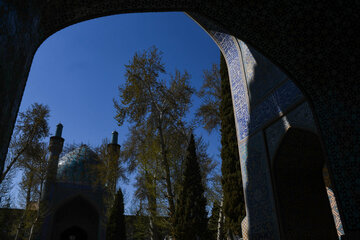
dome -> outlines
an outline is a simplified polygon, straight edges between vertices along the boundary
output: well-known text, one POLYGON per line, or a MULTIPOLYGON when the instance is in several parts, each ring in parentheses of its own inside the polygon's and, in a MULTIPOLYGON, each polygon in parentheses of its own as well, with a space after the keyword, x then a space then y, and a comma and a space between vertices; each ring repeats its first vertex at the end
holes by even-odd
POLYGON ((57 181, 62 182, 82 184, 91 185, 93 184, 97 176, 96 171, 96 165, 100 162, 95 152, 94 152, 86 145, 81 145, 81 146, 63 156, 59 160, 57 174, 57 181))

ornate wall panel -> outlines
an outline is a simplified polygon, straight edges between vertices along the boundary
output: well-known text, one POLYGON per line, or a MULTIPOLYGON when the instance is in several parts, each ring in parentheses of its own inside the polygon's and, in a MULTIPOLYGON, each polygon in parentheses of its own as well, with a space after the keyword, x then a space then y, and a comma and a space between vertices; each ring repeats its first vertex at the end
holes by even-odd
POLYGON ((253 107, 257 104, 261 103, 263 99, 268 94, 274 89, 281 83, 287 79, 287 76, 277 67, 271 62, 253 48, 243 42, 239 40, 240 47, 245 71, 247 84, 249 92, 251 107, 253 107))

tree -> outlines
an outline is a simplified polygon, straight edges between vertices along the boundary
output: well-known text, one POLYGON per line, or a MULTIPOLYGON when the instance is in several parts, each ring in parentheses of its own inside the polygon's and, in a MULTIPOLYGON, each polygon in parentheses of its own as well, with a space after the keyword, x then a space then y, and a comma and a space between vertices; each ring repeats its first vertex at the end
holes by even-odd
POLYGON ((131 220, 128 222, 130 227, 130 236, 135 240, 140 240, 149 239, 150 234, 149 233, 149 227, 148 216, 146 216, 145 210, 144 212, 143 204, 142 200, 137 199, 133 199, 132 211, 132 215, 135 216, 127 219, 131 220))
POLYGON ((124 211, 124 200, 123 195, 121 189, 119 189, 116 194, 115 199, 110 215, 107 226, 106 239, 109 240, 113 240, 117 239, 126 240, 126 229, 124 211))
POLYGON ((40 228, 44 214, 43 209, 40 208, 40 202, 42 198, 42 195, 47 173, 49 167, 48 160, 49 154, 48 143, 39 143, 32 146, 27 152, 27 158, 31 158, 30 159, 22 162, 23 167, 24 171, 29 171, 34 175, 33 188, 34 194, 33 192, 33 197, 32 202, 37 204, 36 214, 31 220, 30 224, 31 224, 29 235, 29 240, 33 239, 36 233, 39 233, 40 228))
POLYGON ((13 187, 13 183, 14 175, 16 172, 13 170, 11 170, 5 177, 5 178, 1 184, 0 185, 0 207, 3 207, 8 205, 11 201, 11 191, 13 187))
POLYGON ((163 173, 161 177, 165 178, 166 195, 169 207, 169 215, 173 216, 175 210, 173 184, 171 173, 171 162, 169 159, 169 146, 168 142, 175 134, 186 136, 186 125, 184 118, 190 106, 190 98, 194 91, 189 85, 188 81, 190 77, 186 72, 182 74, 177 70, 174 75, 170 75, 170 81, 159 80, 159 77, 165 74, 165 67, 161 58, 161 54, 155 46, 150 49, 135 54, 129 65, 125 65, 126 69, 126 82, 124 87, 119 87, 119 91, 120 101, 114 100, 114 105, 117 112, 116 119, 121 126, 127 118, 134 128, 142 128, 151 133, 158 143, 160 148, 161 169, 163 173))
POLYGON ((204 196, 204 189, 199 165, 197 157, 194 136, 191 134, 190 142, 187 151, 187 157, 186 157, 182 188, 177 202, 174 222, 175 220, 175 230, 174 235, 177 240, 205 239, 209 239, 209 236, 207 227, 207 223, 206 200, 204 196))
POLYGON ((23 200, 25 210, 19 221, 15 239, 20 238, 24 235, 30 235, 30 239, 32 235, 36 221, 32 221, 38 219, 39 212, 29 211, 31 204, 29 203, 40 200, 42 188, 45 178, 47 163, 46 156, 42 156, 44 148, 48 148, 42 142, 49 134, 48 120, 50 111, 48 106, 36 103, 34 103, 24 112, 20 112, 15 128, 10 145, 10 147, 5 169, 0 176, 0 184, 6 184, 6 180, 16 168, 23 171, 23 176, 22 181, 20 185, 24 195, 23 200), (31 231, 25 234, 25 228, 31 231))
POLYGON ((26 230, 30 229, 29 228, 29 223, 33 217, 32 211, 30 211, 31 205, 32 200, 34 196, 34 183, 35 181, 34 176, 34 172, 32 171, 25 171, 23 175, 22 180, 20 183, 20 189, 21 189, 20 193, 22 198, 23 198, 24 210, 19 222, 16 233, 15 238, 15 240, 19 239, 23 239, 26 235, 26 230))
POLYGON ((209 219, 208 227, 211 235, 211 239, 218 240, 224 240, 225 239, 224 226, 224 218, 222 208, 222 200, 220 204, 217 200, 213 204, 213 206, 210 218, 209 219))
POLYGON ((105 194, 104 201, 107 206, 112 206, 115 198, 116 192, 117 184, 120 179, 126 182, 128 180, 125 174, 125 170, 122 165, 120 159, 120 152, 116 149, 112 148, 107 139, 105 139, 100 146, 95 149, 99 160, 100 160, 99 164, 94 165, 95 169, 91 169, 97 177, 94 182, 95 186, 99 185, 104 186, 107 191, 107 194, 105 194))
POLYGON ((33 238, 35 233, 39 230, 43 214, 40 207, 40 201, 42 197, 43 189, 45 182, 48 165, 48 144, 41 142, 33 143, 24 153, 24 155, 21 159, 18 164, 23 173, 22 181, 20 183, 20 198, 24 207, 24 212, 21 218, 16 235, 16 239, 21 237, 27 235, 29 240, 33 238))
POLYGON ((209 224, 208 222, 209 229, 211 236, 212 239, 217 240, 223 240, 224 238, 224 227, 223 225, 224 219, 222 211, 222 202, 220 203, 217 201, 216 200, 213 204, 213 206, 210 218, 209 219, 209 224))
POLYGON ((243 193, 242 181, 238 148, 234 115, 232 102, 230 85, 228 75, 226 64, 224 57, 221 55, 220 67, 221 81, 221 103, 220 107, 221 125, 221 150, 222 168, 221 166, 222 174, 223 198, 223 209, 226 221, 226 227, 229 231, 228 235, 232 237, 233 234, 237 235, 241 235, 241 222, 245 215, 245 205, 243 193))
POLYGON ((143 126, 135 126, 130 129, 130 136, 123 145, 122 157, 126 160, 130 162, 129 171, 132 172, 136 169, 136 182, 134 186, 136 189, 134 197, 142 203, 142 210, 149 215, 149 224, 147 232, 149 233, 150 239, 158 239, 158 226, 163 224, 161 219, 157 218, 159 208, 158 201, 159 192, 164 190, 163 186, 158 186, 161 181, 162 175, 160 147, 159 141, 156 137, 154 138, 152 131, 143 126))
POLYGON ((220 205, 218 201, 215 201, 212 208, 211 215, 208 222, 208 226, 210 234, 212 239, 216 239, 217 231, 218 227, 218 223, 220 212, 220 205))
POLYGON ((226 227, 229 231, 228 235, 232 238, 232 234, 241 235, 241 222, 245 215, 245 204, 243 194, 242 182, 240 164, 237 141, 235 123, 230 86, 227 68, 225 60, 221 53, 220 66, 220 70, 217 65, 213 65, 211 71, 204 71, 204 83, 198 95, 204 99, 202 104, 197 112, 197 116, 206 130, 210 132, 220 126, 221 134, 222 183, 223 193, 223 208, 226 219, 226 227))
MULTIPOLYGON (((130 161, 130 169, 136 169, 137 174, 135 187, 136 189, 135 198, 142 202, 144 213, 149 214, 149 229, 145 232, 149 233, 150 239, 158 239, 162 230, 172 232, 172 222, 170 218, 157 217, 167 215, 168 205, 166 205, 166 184, 163 178, 161 162, 161 151, 159 142, 153 132, 142 127, 132 127, 130 130, 130 136, 123 145, 122 156, 130 161)), ((173 135, 168 140, 168 155, 171 160, 170 165, 172 179, 175 199, 179 194, 183 177, 184 168, 184 164, 186 156, 186 146, 187 142, 181 136, 173 135)), ((196 150, 202 175, 202 181, 207 196, 213 195, 213 189, 207 186, 209 173, 214 169, 215 165, 214 161, 206 154, 207 146, 202 138, 196 138, 196 150)))
POLYGON ((32 145, 36 144, 49 135, 49 131, 48 120, 50 111, 48 106, 36 103, 34 103, 24 112, 19 112, 19 118, 15 127, 15 129, 10 145, 9 153, 8 154, 9 156, 6 161, 5 166, 5 170, 1 173, 0 178, 0 185, 6 176, 12 169, 18 161, 22 158, 24 154, 32 145))
POLYGON ((209 132, 213 130, 218 128, 221 122, 220 112, 220 108, 219 104, 221 101, 222 96, 221 95, 221 78, 219 68, 217 64, 213 64, 211 70, 204 70, 204 74, 203 76, 204 82, 199 92, 198 91, 198 96, 202 99, 202 103, 198 110, 197 109, 196 115, 197 119, 203 124, 204 128, 209 132))

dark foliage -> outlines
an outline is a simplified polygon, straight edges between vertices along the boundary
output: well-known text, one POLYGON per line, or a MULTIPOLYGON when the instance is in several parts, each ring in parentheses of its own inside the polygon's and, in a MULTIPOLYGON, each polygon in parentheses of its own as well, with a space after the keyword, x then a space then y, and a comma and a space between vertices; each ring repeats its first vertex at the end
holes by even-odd
POLYGON ((106 239, 109 240, 126 240, 126 229, 124 213, 124 202, 123 195, 121 189, 119 189, 116 194, 114 203, 112 208, 107 226, 106 239))
POLYGON ((245 215, 245 204, 244 200, 242 182, 236 131, 230 86, 226 63, 224 58, 221 54, 220 68, 221 82, 221 95, 222 97, 220 109, 221 125, 221 146, 222 144, 221 152, 222 166, 221 168, 222 172, 223 200, 224 198, 223 206, 226 222, 226 228, 236 235, 241 235, 241 222, 245 215))
POLYGON ((215 201, 213 205, 213 206, 210 218, 209 219, 208 225, 209 231, 211 235, 211 239, 216 239, 218 227, 219 216, 220 212, 220 203, 219 205, 218 201, 215 201))
POLYGON ((205 240, 209 239, 209 236, 207 228, 207 223, 206 200, 204 196, 204 189, 202 182, 201 174, 196 152, 195 140, 192 134, 187 151, 187 154, 185 162, 185 168, 183 178, 183 182, 177 202, 174 221, 175 221, 175 226, 174 233, 176 240, 184 240, 201 239, 205 240))

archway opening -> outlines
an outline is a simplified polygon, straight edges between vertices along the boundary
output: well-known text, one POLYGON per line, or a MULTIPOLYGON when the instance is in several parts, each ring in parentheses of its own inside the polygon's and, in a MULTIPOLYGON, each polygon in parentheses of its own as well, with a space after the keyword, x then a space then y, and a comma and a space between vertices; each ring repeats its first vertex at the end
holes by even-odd
POLYGON ((275 156, 273 168, 275 180, 274 185, 277 196, 278 215, 282 234, 284 239, 337 239, 337 235, 326 190, 322 172, 324 164, 324 156, 318 136, 316 134, 303 130, 291 128, 285 135, 275 156))
MULTIPOLYGON (((239 51, 238 40, 235 39, 225 34, 222 35, 224 36, 213 36, 220 46, 218 46, 222 49, 226 49, 227 51, 224 50, 225 55, 228 54, 228 56, 232 56, 233 58, 234 54, 239 58, 234 58, 235 60, 231 58, 227 58, 229 67, 230 67, 231 72, 233 80, 233 82, 238 83, 239 86, 241 82, 240 80, 244 78, 246 76, 242 75, 237 75, 234 73, 238 73, 240 60, 239 51), (222 41, 218 40, 223 38, 225 38, 225 40, 220 40, 222 41), (231 46, 231 49, 229 49, 229 46, 231 46)), ((247 122, 245 121, 239 121, 239 122, 244 124, 240 126, 240 128, 242 132, 242 138, 246 137, 247 131, 247 122)), ((242 100, 238 100, 238 104, 241 103, 246 103, 245 96, 245 94, 239 94, 239 96, 242 96, 242 100)), ((248 114, 246 111, 244 114, 242 113, 238 115, 244 116, 247 116, 248 114)), ((249 108, 247 107, 243 107, 241 108, 246 110, 249 108)), ((241 97, 239 97, 235 99, 239 99, 241 97)))
POLYGON ((67 240, 78 240, 97 239, 99 226, 99 216, 98 212, 88 201, 81 197, 75 197, 64 204, 56 210, 54 217, 54 221, 52 233, 52 239, 67 240))
POLYGON ((61 233, 60 239, 63 240, 85 240, 89 239, 87 237, 86 231, 81 228, 77 226, 72 226, 61 233))
MULTIPOLYGON (((69 94, 69 91, 62 91, 61 96, 62 94, 61 98, 60 96, 57 97, 62 99, 61 101, 61 105, 66 106, 72 105, 73 106, 75 105, 74 102, 80 102, 75 100, 74 99, 74 95, 78 94, 79 95, 80 91, 76 92, 73 94, 69 94), (70 100, 71 104, 68 104, 67 100, 70 100)), ((74 82, 78 82, 76 78, 81 78, 86 79, 86 81, 79 90, 86 92, 90 92, 91 86, 92 85, 91 82, 92 79, 84 77, 81 76, 81 77, 68 78, 70 79, 70 83, 68 85, 70 89, 75 89, 76 83, 74 82)), ((74 121, 73 114, 60 114, 61 118, 53 118, 57 120, 54 121, 60 121, 64 124, 66 133, 67 134, 70 132, 72 132, 73 136, 74 136, 75 131, 71 130, 69 125, 71 124, 64 123, 64 120, 65 116, 68 116, 70 120, 71 115, 74 121)), ((100 92, 107 92, 108 96, 109 94, 110 96, 109 91, 104 91, 99 89, 101 88, 100 86, 96 88, 97 92, 91 96, 97 96, 96 99, 100 99, 101 97, 100 92)), ((102 117, 96 124, 93 124, 93 126, 98 125, 96 126, 103 125, 107 125, 104 120, 106 118, 102 117)), ((79 107, 73 112, 76 112, 76 115, 84 116, 86 114, 81 114, 80 112, 83 107, 79 107)), ((98 83, 100 78, 106 78, 107 82, 109 79, 109 77, 107 76, 99 76, 97 80, 98 83)), ((65 141, 65 145, 69 140, 69 135, 65 135, 64 133, 65 141)), ((82 121, 81 125, 82 127, 81 128, 85 130, 85 129, 89 129, 84 126, 84 123, 88 121, 86 120, 87 121, 82 121)), ((77 134, 77 136, 82 137, 87 137, 90 135, 86 134, 77 134)), ((43 70, 48 68, 44 67, 42 67, 38 69, 42 72, 44 72, 43 70)), ((201 32, 207 39, 208 37, 211 42, 211 40, 207 35, 202 32, 201 32)), ((58 83, 59 82, 64 82, 66 81, 66 77, 64 80, 59 79, 58 83)), ((197 65, 195 65, 199 68, 205 69, 203 67, 199 67, 200 65, 200 63, 197 65)), ((73 70, 71 71, 66 71, 69 72, 75 73, 78 71, 73 70)), ((95 111, 95 108, 92 108, 92 112, 93 111, 98 113, 100 111, 95 111)), ((89 102, 90 98, 87 98, 87 105, 89 105, 89 104, 88 100, 89 102)), ((199 79, 202 77, 199 73, 199 76, 196 78, 199 79)), ((104 110, 105 106, 104 108, 105 105, 102 105, 102 109, 100 110, 104 110)), ((217 49, 216 54, 217 55, 219 54, 219 50, 217 49)), ((185 55, 184 54, 185 52, 183 49, 181 54, 185 55)), ((201 29, 199 30, 204 31, 197 26, 196 24, 195 27, 201 29)), ((90 118, 95 119, 95 116, 91 116, 90 118)), ((113 116, 112 116, 108 119, 113 120, 113 116)), ((73 124, 76 126, 79 126, 80 124, 81 123, 77 124, 73 124)), ((95 104, 90 104, 94 106, 99 104, 93 103, 95 104)), ((82 96, 82 99, 86 99, 86 97, 82 96)), ((217 147, 213 147, 212 149, 218 149, 217 147)), ((54 80, 54 79, 50 77, 47 79, 51 79, 54 80)), ((111 49, 113 53, 114 51, 115 53, 114 49, 111 49)), ((30 84, 26 87, 29 89, 29 85, 31 86, 30 84)), ((152 31, 152 35, 157 35, 153 33, 152 31)), ((85 38, 90 39, 92 38, 85 37, 85 38)), ((201 62, 204 60, 199 60, 199 62, 201 62)), ((79 70, 77 69, 82 67, 79 67, 75 69, 77 70, 79 70)), ((103 40, 104 36, 100 39, 103 40)), ((112 61, 115 62, 118 64, 118 62, 116 61, 112 61)), ((100 84, 103 86, 106 84, 104 83, 105 84, 100 84)), ((217 56, 216 60, 218 60, 218 56, 217 56)), ((34 64, 34 70, 36 69, 34 64)), ((101 111, 102 114, 105 111, 101 111)), ((53 126, 56 124, 50 124, 53 126)), ((122 133, 120 130, 120 134, 122 135, 122 133)), ((77 26, 72 26, 73 28, 77 26)), ((177 43, 176 45, 179 47, 179 46, 177 43)), ((54 54, 52 56, 54 59, 54 54)), ((107 71, 102 71, 103 73, 107 71)), ((101 140, 99 137, 98 140, 101 140)), ((64 51, 62 50, 62 52, 66 52, 64 51)), ((102 58, 98 57, 101 59, 104 59, 102 58)), ((54 83, 51 85, 55 85, 54 83)), ((115 89, 117 88, 111 87, 115 89)), ((46 102, 44 101, 44 103, 48 103, 46 102)), ((190 21, 192 22, 191 18, 190 21)), ((96 33, 99 34, 99 32, 96 33)), ((174 44, 174 42, 171 43, 174 44)), ((191 53, 194 54, 194 53, 195 52, 191 53)), ((125 55, 124 52, 123 55, 125 55)), ((88 66, 87 69, 89 69, 88 66)), ((50 82, 50 80, 47 81, 50 82)), ((95 99, 95 98, 96 97, 92 98, 95 99)), ((94 130, 93 128, 92 132, 94 130)), ((196 54, 199 55, 201 54, 196 54)), ((95 69, 97 68, 92 68, 95 69)), ((110 106, 112 105, 111 103, 110 106)), ((102 131, 105 132, 107 131, 102 131)), ((215 141, 217 140, 216 138, 215 141)))

